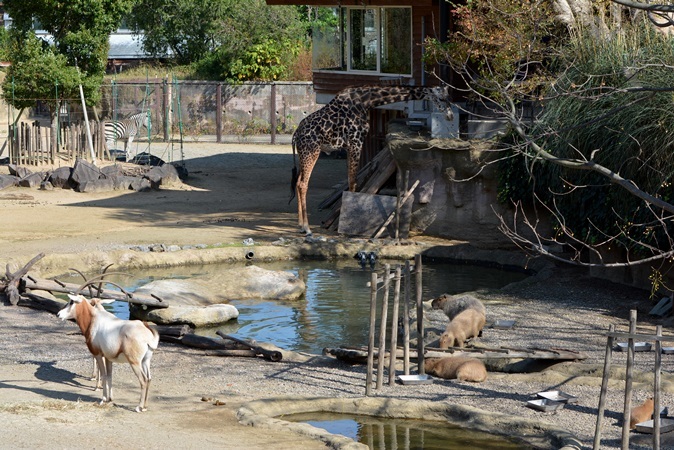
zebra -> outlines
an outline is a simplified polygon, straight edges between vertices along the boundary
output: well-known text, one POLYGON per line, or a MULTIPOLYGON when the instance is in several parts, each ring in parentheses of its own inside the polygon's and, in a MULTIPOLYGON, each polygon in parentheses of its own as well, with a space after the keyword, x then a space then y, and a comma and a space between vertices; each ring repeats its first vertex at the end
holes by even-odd
POLYGON ((125 140, 124 154, 129 161, 129 149, 135 136, 137 136, 142 127, 150 128, 151 122, 149 112, 141 112, 131 115, 125 119, 105 122, 104 127, 106 145, 109 152, 113 147, 116 140, 125 140))

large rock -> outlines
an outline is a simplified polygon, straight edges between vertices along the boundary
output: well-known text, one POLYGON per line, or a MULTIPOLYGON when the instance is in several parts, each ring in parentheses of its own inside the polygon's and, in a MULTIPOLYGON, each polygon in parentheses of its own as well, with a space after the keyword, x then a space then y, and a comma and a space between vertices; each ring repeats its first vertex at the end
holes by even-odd
POLYGON ((239 313, 235 306, 227 304, 216 304, 207 306, 171 306, 168 308, 147 310, 134 306, 131 310, 132 317, 139 319, 153 322, 159 324, 188 324, 194 327, 204 327, 213 326, 227 322, 238 317, 239 313))
POLYGON ((97 180, 100 175, 100 171, 95 165, 77 157, 71 176, 71 179, 75 186, 78 186, 83 183, 87 181, 97 180))
POLYGON ((285 271, 277 271, 264 269, 254 265, 234 268, 223 271, 218 276, 208 280, 210 286, 231 299, 260 299, 289 300, 296 299, 302 296, 306 290, 306 286, 304 282, 291 272, 285 271))
POLYGON ((17 186, 19 181, 19 178, 13 175, 1 175, 0 173, 0 190, 10 187, 17 186))
POLYGON ((72 168, 67 166, 63 166, 53 170, 50 175, 48 179, 55 188, 69 189, 72 188, 71 182, 72 168))
POLYGON ((223 270, 218 276, 205 279, 176 279, 156 280, 139 288, 136 292, 156 295, 165 300, 172 305, 208 305, 222 303, 235 299, 262 299, 283 300, 296 299, 302 296, 306 289, 304 282, 291 272, 264 269, 254 265, 223 270))

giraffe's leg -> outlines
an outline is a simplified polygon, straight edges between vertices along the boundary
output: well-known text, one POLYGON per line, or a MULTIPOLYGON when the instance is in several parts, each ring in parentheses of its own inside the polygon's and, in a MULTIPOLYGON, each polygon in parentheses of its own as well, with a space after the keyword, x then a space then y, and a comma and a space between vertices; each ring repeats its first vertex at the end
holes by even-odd
POLYGON ((356 188, 356 180, 362 145, 355 146, 351 146, 347 148, 347 161, 348 179, 349 191, 355 192, 356 188))
POLYGON ((309 181, 311 174, 320 154, 320 150, 313 152, 305 152, 304 154, 300 153, 299 164, 300 162, 298 181, 297 179, 296 190, 298 205, 298 223, 302 232, 308 235, 312 235, 309 225, 308 215, 306 203, 306 199, 309 181))

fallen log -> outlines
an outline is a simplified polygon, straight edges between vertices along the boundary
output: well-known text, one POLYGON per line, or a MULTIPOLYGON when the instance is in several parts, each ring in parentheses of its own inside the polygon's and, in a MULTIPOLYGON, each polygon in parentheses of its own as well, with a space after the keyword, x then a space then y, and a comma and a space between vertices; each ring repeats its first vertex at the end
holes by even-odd
POLYGON ((215 332, 224 339, 228 339, 248 347, 252 350, 264 356, 265 358, 275 362, 278 362, 282 360, 282 354, 280 351, 264 349, 253 342, 249 342, 230 336, 220 331, 215 332))
MULTIPOLYGON (((546 360, 569 361, 582 360, 588 358, 585 354, 571 350, 554 348, 555 349, 525 348, 512 349, 506 348, 460 348, 438 349, 427 347, 424 353, 424 358, 441 358, 449 356, 467 356, 479 359, 533 359, 546 360)), ((354 364, 361 364, 367 362, 367 348, 325 348, 322 354, 333 356, 343 361, 354 364)), ((395 359, 403 358, 403 349, 397 348, 395 354, 395 359)), ((418 359, 416 351, 410 351, 409 357, 414 360, 418 359)), ((375 348, 375 357, 378 357, 378 350, 375 348)))
POLYGON ((224 350, 247 349, 249 347, 237 345, 239 344, 225 342, 220 339, 216 339, 205 336, 198 335, 191 333, 183 336, 180 342, 189 347, 208 350, 224 350))
POLYGON ((8 263, 6 266, 6 274, 7 282, 3 289, 11 305, 17 305, 21 298, 21 292, 23 288, 21 285, 24 277, 35 263, 42 259, 45 255, 44 253, 40 253, 29 261, 22 269, 14 273, 10 272, 10 267, 8 263))
POLYGON ((239 357, 256 357, 258 356, 256 351, 248 349, 244 350, 218 350, 206 351, 205 355, 209 356, 232 357, 230 356, 239 357))
MULTIPOLYGON (((110 290, 105 290, 101 289, 96 295, 98 298, 107 299, 112 299, 146 306, 156 308, 165 308, 169 307, 169 303, 154 295, 130 293, 126 294, 122 292, 110 290)), ((25 289, 38 290, 42 290, 61 293, 72 293, 76 292, 80 285, 72 283, 62 282, 56 279, 52 280, 42 279, 37 279, 30 276, 22 276, 21 281, 25 289)))

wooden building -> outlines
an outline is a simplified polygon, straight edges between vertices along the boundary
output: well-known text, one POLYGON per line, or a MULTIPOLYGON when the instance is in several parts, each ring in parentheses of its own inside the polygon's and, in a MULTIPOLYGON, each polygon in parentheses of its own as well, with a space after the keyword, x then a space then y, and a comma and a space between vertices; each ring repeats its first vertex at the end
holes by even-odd
MULTIPOLYGON (((338 91, 350 86, 389 84, 412 85, 437 85, 440 81, 429 73, 433 72, 446 81, 450 81, 451 74, 445 73, 438 67, 425 67, 422 57, 424 39, 429 36, 445 41, 451 24, 450 4, 444 0, 343 0, 266 0, 267 5, 305 5, 331 8, 338 24, 337 28, 322 30, 314 29, 312 34, 313 60, 313 80, 317 103, 324 104, 330 101, 338 91)), ((426 101, 411 101, 382 107, 371 113, 370 135, 365 145, 362 163, 368 161, 380 150, 387 131, 387 123, 392 119, 400 117, 423 120, 431 127, 431 106, 426 101)), ((456 93, 452 92, 452 100, 458 100, 456 93)))

